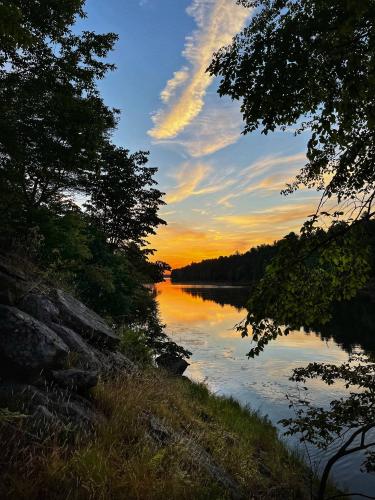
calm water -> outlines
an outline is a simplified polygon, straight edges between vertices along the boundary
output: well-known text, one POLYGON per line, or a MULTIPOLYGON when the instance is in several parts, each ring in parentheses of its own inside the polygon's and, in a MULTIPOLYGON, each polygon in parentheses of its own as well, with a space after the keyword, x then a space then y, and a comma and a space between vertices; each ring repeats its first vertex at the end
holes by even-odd
MULTIPOLYGON (((303 366, 313 361, 335 363, 347 362, 349 349, 374 351, 375 325, 374 309, 362 303, 353 304, 350 319, 347 308, 337 312, 337 320, 321 335, 300 331, 281 338, 269 345, 259 358, 248 360, 246 354, 250 348, 250 339, 243 339, 232 327, 244 318, 245 312, 243 308, 247 295, 247 288, 239 287, 204 285, 185 285, 171 284, 169 280, 157 285, 158 302, 162 319, 167 326, 167 333, 178 343, 193 352, 186 375, 196 381, 205 381, 211 390, 219 394, 230 395, 268 417, 276 425, 279 420, 291 415, 285 395, 296 393, 296 385, 288 379, 294 367, 303 366), (359 339, 362 345, 354 345, 353 341, 359 339), (352 322, 353 316, 362 320, 352 322)), ((351 491, 375 495, 375 476, 360 473, 360 456, 340 460, 334 471, 334 478, 343 487, 351 491)), ((310 384, 310 398, 315 404, 326 405, 333 399, 345 395, 345 388, 341 385, 328 386, 318 380, 310 384)), ((313 467, 319 470, 327 457, 311 447, 308 452, 313 467)), ((295 438, 289 439, 290 446, 298 446, 295 438)))

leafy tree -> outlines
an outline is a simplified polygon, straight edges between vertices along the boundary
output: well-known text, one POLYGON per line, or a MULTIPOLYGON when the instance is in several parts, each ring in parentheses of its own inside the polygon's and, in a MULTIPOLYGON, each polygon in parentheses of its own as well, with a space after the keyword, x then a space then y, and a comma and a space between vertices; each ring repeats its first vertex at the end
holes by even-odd
POLYGON ((158 217, 159 207, 164 204, 162 197, 163 193, 153 187, 157 183, 154 178, 157 169, 146 166, 148 159, 148 153, 140 152, 132 154, 127 150, 108 144, 101 151, 99 164, 97 173, 92 177, 90 188, 91 199, 86 205, 88 213, 95 223, 107 237, 108 242, 115 248, 126 247, 131 243, 142 246, 147 243, 145 239, 149 234, 155 234, 155 229, 158 225, 166 223, 158 217))
MULTIPOLYGON (((314 407, 307 398, 291 399, 291 406, 295 409, 296 418, 285 419, 280 422, 288 429, 286 434, 292 435, 297 433, 301 435, 301 441, 311 442, 321 449, 326 450, 333 444, 337 444, 337 449, 328 461, 323 471, 317 498, 319 500, 324 500, 325 493, 330 472, 337 461, 354 453, 365 452, 363 466, 367 472, 375 472, 375 443, 373 433, 375 426, 375 396, 374 392, 375 372, 375 364, 363 358, 357 358, 355 364, 345 363, 339 366, 329 364, 311 363, 305 368, 299 368, 294 370, 291 380, 303 385, 300 389, 308 390, 305 384, 309 380, 320 378, 329 386, 338 381, 343 381, 348 389, 356 391, 350 393, 349 397, 331 401, 329 408, 314 407)), ((358 495, 357 492, 350 495, 358 495)))
POLYGON ((324 187, 326 197, 337 196, 340 201, 361 195, 361 206, 364 211, 371 212, 375 183, 374 163, 375 153, 375 107, 374 103, 375 81, 375 0, 238 0, 239 4, 256 9, 249 25, 235 37, 231 45, 222 49, 215 55, 209 70, 213 74, 221 77, 219 93, 241 101, 241 108, 245 123, 244 134, 259 128, 265 133, 303 121, 298 131, 311 130, 307 153, 308 163, 299 175, 290 190, 302 185, 324 187), (328 174, 332 178, 326 186, 323 177, 328 174))
POLYGON ((374 97, 375 85, 375 4, 374 0, 353 1, 349 0, 238 0, 238 3, 255 10, 248 26, 234 38, 232 44, 216 53, 208 71, 221 77, 219 93, 240 100, 245 125, 244 134, 260 128, 263 133, 297 124, 298 132, 310 131, 311 136, 307 146, 308 161, 295 180, 284 192, 288 193, 302 185, 323 190, 322 200, 315 215, 304 225, 300 238, 285 238, 280 254, 267 269, 266 274, 249 302, 249 314, 242 333, 247 334, 247 326, 251 325, 257 342, 261 341, 258 350, 251 350, 252 354, 260 352, 269 340, 301 322, 309 324, 313 316, 322 323, 327 322, 333 301, 349 299, 365 284, 370 268, 366 243, 366 231, 357 227, 366 225, 373 216, 372 204, 375 196, 374 150, 375 114, 374 97), (333 196, 337 199, 342 208, 332 213, 322 211, 325 201, 333 196), (332 218, 332 230, 325 236, 319 228, 322 216, 332 218), (340 227, 337 221, 339 217, 348 223, 340 227))
MULTIPOLYGON (((233 39, 232 44, 216 53, 209 68, 209 73, 220 77, 219 93, 241 101, 245 135, 258 129, 266 134, 278 128, 297 127, 297 134, 303 132, 310 134, 307 146, 307 164, 283 193, 288 194, 302 186, 322 190, 322 197, 316 213, 303 226, 300 236, 287 235, 281 244, 279 253, 267 268, 264 277, 254 291, 248 304, 248 316, 239 329, 246 336, 250 326, 255 346, 250 352, 250 356, 258 355, 269 341, 302 325, 309 327, 325 324, 330 320, 333 302, 351 299, 368 279, 371 267, 369 223, 375 214, 373 203, 375 196, 375 0, 237 0, 238 4, 254 9, 250 23, 233 39), (331 213, 322 209, 330 197, 338 201, 339 209, 331 213), (331 220, 331 228, 326 232, 320 228, 323 217, 331 220)), ((295 380, 320 377, 329 383, 340 378, 349 386, 361 387, 361 391, 352 394, 346 399, 332 402, 329 410, 309 408, 296 419, 285 422, 291 432, 302 432, 304 439, 322 446, 328 445, 335 435, 348 437, 337 455, 328 462, 322 477, 319 499, 324 498, 325 485, 333 463, 342 456, 375 445, 364 441, 366 432, 374 426, 373 401, 374 374, 372 366, 366 365, 361 368, 338 367, 316 364, 295 371, 295 380), (360 446, 353 444, 356 437, 360 437, 360 446)), ((370 453, 366 462, 367 469, 373 469, 374 454, 370 453)))
POLYGON ((291 329, 298 329, 302 326, 309 329, 326 324, 331 319, 333 303, 348 300, 354 297, 359 289, 366 284, 371 268, 370 262, 373 258, 369 243, 370 239, 365 225, 358 225, 353 228, 342 222, 337 222, 328 231, 312 226, 309 222, 304 225, 301 236, 291 233, 282 239, 278 245, 278 252, 266 268, 266 272, 253 291, 247 306, 249 312, 245 322, 238 327, 244 337, 248 335, 248 326, 252 327, 252 337, 257 345, 248 352, 250 357, 258 355, 271 340, 282 334, 288 334, 291 329))
POLYGON ((102 34, 86 31, 77 34, 73 27, 76 19, 84 17, 84 0, 0 0, 0 244, 8 250, 16 242, 24 252, 32 238, 33 255, 42 267, 53 272, 53 277, 70 288, 93 309, 109 318, 114 326, 143 326, 148 333, 147 340, 152 348, 161 351, 170 348, 179 353, 185 352, 167 338, 158 319, 155 299, 144 284, 162 280, 167 265, 161 262, 154 264, 147 259, 151 250, 144 250, 147 235, 154 234, 157 226, 165 223, 156 215, 162 202, 162 193, 156 189, 155 169, 147 166, 147 152, 131 153, 110 143, 111 134, 117 122, 118 111, 106 106, 97 88, 97 81, 115 67, 105 59, 118 37, 114 33, 102 34), (87 201, 87 210, 83 211, 72 202, 79 192, 87 201))
POLYGON ((84 2, 75 0, 60 2, 50 0, 45 2, 11 1, 2 3, 2 7, 16 20, 14 30, 3 31, 0 37, 2 44, 0 48, 0 170, 1 211, 6 214, 8 209, 17 206, 17 211, 12 213, 13 221, 28 227, 32 211, 37 207, 57 204, 64 193, 86 188, 88 172, 95 170, 98 153, 116 122, 114 111, 105 106, 96 87, 96 81, 104 76, 113 66, 102 60, 111 48, 117 37, 113 34, 99 35, 88 31, 76 36, 72 31, 71 26, 77 16, 83 17, 82 6, 84 2))

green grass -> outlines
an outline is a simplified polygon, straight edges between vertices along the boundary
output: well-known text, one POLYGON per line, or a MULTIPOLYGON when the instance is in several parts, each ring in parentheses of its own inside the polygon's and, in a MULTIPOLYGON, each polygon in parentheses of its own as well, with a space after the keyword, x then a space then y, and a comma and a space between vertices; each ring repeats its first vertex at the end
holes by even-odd
MULTIPOLYGON (((95 404, 105 417, 94 435, 87 435, 63 444, 55 437, 40 443, 33 443, 14 432, 8 442, 2 435, 3 451, 1 461, 0 498, 25 499, 179 499, 229 499, 229 494, 200 467, 196 457, 186 446, 186 437, 196 442, 212 455, 215 462, 226 470, 240 485, 246 498, 291 500, 308 498, 308 471, 298 458, 289 452, 277 437, 276 431, 268 421, 241 407, 236 401, 212 395, 205 386, 192 383, 184 378, 169 377, 160 370, 151 369, 136 376, 126 377, 110 383, 100 383, 93 394, 95 404), (149 424, 147 418, 149 414, 155 415, 184 439, 158 444, 149 435, 149 424)), ((21 427, 22 421, 14 425, 21 427)))

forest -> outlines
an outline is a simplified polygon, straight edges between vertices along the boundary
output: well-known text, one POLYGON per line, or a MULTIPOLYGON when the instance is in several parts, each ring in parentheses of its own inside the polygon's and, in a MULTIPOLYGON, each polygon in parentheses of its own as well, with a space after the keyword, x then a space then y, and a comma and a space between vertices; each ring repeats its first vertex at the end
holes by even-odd
POLYGON ((263 275, 266 267, 277 252, 277 244, 272 245, 261 245, 250 250, 243 254, 236 254, 229 256, 224 256, 214 259, 208 259, 198 263, 193 263, 182 268, 171 270, 171 280, 174 282, 202 282, 231 283, 251 285, 255 284, 263 275))

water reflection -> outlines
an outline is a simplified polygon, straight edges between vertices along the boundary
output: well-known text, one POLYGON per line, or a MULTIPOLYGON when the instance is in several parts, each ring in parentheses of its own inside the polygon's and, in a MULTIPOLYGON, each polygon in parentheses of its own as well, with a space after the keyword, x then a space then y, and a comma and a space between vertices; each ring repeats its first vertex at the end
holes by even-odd
MULTIPOLYGON (((292 369, 298 366, 303 366, 313 361, 335 363, 339 364, 348 360, 348 352, 356 345, 361 344, 364 349, 369 350, 373 349, 373 340, 365 324, 370 323, 373 327, 375 321, 373 308, 362 310, 363 304, 355 304, 351 313, 346 306, 321 333, 292 332, 288 337, 282 337, 270 344, 261 356, 253 360, 248 360, 246 355, 250 347, 250 340, 241 338, 233 328, 235 324, 242 320, 246 312, 243 308, 250 291, 243 287, 188 285, 172 284, 168 281, 157 285, 159 308, 163 322, 167 324, 167 332, 176 341, 193 352, 191 364, 186 374, 193 379, 207 382, 211 389, 217 393, 234 396, 244 404, 248 404, 253 408, 268 416, 276 424, 280 419, 291 415, 284 394, 295 392, 295 386, 289 379, 292 369), (353 331, 349 324, 350 313, 357 319, 357 330, 353 331)), ((336 477, 345 485, 362 489, 366 494, 375 491, 374 478, 360 473, 360 458, 352 458, 340 461, 334 472, 336 477)), ((313 381, 310 386, 314 404, 326 405, 333 399, 345 395, 346 390, 342 383, 328 386, 319 381, 313 381)), ((313 462, 318 468, 323 456, 310 447, 310 454, 313 462)))
MULTIPOLYGON (((332 319, 328 324, 323 327, 316 328, 316 333, 322 340, 330 340, 332 339, 349 353, 358 347, 362 348, 367 353, 371 356, 375 351, 375 309, 374 304, 369 298, 364 296, 344 303, 339 303, 335 305, 332 319)), ((201 284, 194 287, 188 286, 181 286, 181 291, 190 295, 201 298, 205 301, 213 301, 221 306, 230 305, 234 307, 238 310, 244 309, 250 292, 250 288, 238 286, 206 286, 201 288, 201 284)))

